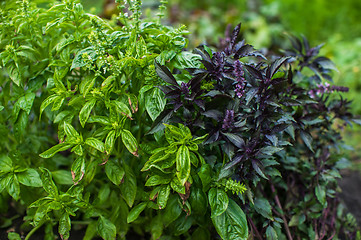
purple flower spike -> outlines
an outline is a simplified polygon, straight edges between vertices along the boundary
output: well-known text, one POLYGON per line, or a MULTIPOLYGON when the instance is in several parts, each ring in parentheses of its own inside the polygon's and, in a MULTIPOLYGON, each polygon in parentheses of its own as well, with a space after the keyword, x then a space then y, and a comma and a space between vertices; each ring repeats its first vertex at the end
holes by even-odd
POLYGON ((229 129, 232 125, 234 121, 234 110, 226 110, 226 115, 223 121, 222 128, 224 130, 225 130, 229 129))

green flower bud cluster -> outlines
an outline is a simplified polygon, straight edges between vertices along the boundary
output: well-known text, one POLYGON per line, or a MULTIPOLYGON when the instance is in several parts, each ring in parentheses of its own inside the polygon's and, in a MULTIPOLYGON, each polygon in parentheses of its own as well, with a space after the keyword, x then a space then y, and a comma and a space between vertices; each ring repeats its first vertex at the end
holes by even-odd
POLYGON ((232 191, 233 194, 243 194, 247 189, 243 183, 237 182, 237 180, 227 179, 222 179, 222 181, 217 183, 218 186, 222 186, 226 192, 228 191, 232 191))

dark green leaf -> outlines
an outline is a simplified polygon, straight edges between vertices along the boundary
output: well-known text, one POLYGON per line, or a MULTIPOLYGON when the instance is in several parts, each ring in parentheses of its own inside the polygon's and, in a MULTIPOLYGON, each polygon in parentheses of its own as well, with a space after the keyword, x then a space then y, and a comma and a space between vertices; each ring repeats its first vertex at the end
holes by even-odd
POLYGON ((67 170, 58 170, 56 171, 52 171, 52 175, 54 180, 57 184, 64 185, 71 185, 73 184, 72 175, 71 177, 71 172, 67 170))
POLYGON ((42 186, 42 182, 38 173, 35 169, 34 169, 29 168, 23 172, 17 174, 17 177, 20 183, 27 186, 34 187, 40 187, 42 186))
POLYGON ((198 173, 199 178, 200 177, 203 187, 203 191, 206 192, 208 190, 209 186, 212 181, 212 170, 210 165, 208 164, 203 164, 200 169, 198 173))
POLYGON ((116 228, 114 224, 108 219, 102 216, 100 216, 97 223, 97 230, 100 236, 105 240, 115 240, 116 236, 116 228))
POLYGON ((121 182, 125 174, 125 173, 124 169, 115 162, 111 161, 113 160, 108 160, 108 161, 105 165, 105 171, 108 178, 116 185, 122 184, 121 183, 121 182))
POLYGON ((146 208, 147 204, 146 202, 143 202, 141 203, 136 206, 132 208, 127 217, 127 222, 130 223, 136 220, 142 211, 146 208))
POLYGON ((246 217, 241 208, 231 199, 229 199, 229 203, 228 207, 224 213, 216 217, 212 218, 213 223, 218 233, 222 239, 233 240, 248 240, 248 229, 246 217))
POLYGON ((136 196, 137 190, 137 186, 136 177, 134 174, 133 170, 126 164, 123 165, 125 172, 124 181, 120 186, 121 193, 123 197, 127 203, 129 207, 132 207, 133 204, 136 196))
POLYGON ((210 240, 211 238, 211 234, 209 230, 203 227, 198 227, 193 233, 191 239, 202 240, 210 240))
POLYGON ((268 200, 264 198, 255 198, 254 201, 254 209, 260 214, 264 217, 272 220, 273 219, 272 214, 272 209, 271 205, 270 205, 268 200))
POLYGON ((309 149, 310 150, 313 152, 314 152, 312 146, 312 136, 308 133, 304 131, 301 131, 300 134, 301 138, 309 149))
POLYGON ((211 188, 208 193, 208 198, 211 209, 211 217, 214 218, 220 215, 225 212, 228 206, 229 200, 228 196, 224 190, 217 188, 211 188))
POLYGON ((262 148, 261 147, 260 152, 267 155, 273 155, 273 154, 278 152, 282 150, 282 148, 271 146, 267 146, 262 148))
POLYGON ((208 203, 207 195, 199 188, 195 187, 192 187, 190 196, 189 201, 191 205, 192 209, 192 213, 197 214, 201 216, 205 215, 207 211, 208 203))
POLYGON ((192 216, 187 216, 185 215, 187 214, 183 213, 173 222, 172 227, 172 233, 176 236, 178 236, 185 233, 185 232, 189 231, 190 227, 192 226, 193 220, 192 216))
POLYGON ((266 230, 266 234, 267 240, 278 240, 278 236, 276 232, 273 227, 269 226, 268 226, 266 230))
POLYGON ((94 239, 95 235, 96 237, 97 231, 97 223, 96 221, 92 221, 87 227, 83 240, 90 240, 94 239))
POLYGON ((325 187, 323 186, 318 184, 315 189, 315 194, 317 198, 317 199, 322 205, 323 206, 325 207, 327 203, 326 200, 326 194, 325 187))
POLYGON ((169 198, 167 206, 164 210, 163 217, 163 222, 165 226, 167 226, 179 217, 182 212, 182 209, 179 200, 179 196, 175 195, 171 195, 169 198))

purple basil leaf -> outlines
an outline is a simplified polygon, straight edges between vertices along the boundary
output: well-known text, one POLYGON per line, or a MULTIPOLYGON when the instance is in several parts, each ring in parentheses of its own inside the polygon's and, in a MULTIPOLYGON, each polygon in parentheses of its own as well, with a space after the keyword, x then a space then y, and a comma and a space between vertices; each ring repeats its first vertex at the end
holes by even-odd
POLYGON ((220 111, 216 110, 211 110, 207 111, 201 114, 203 115, 210 118, 214 119, 218 121, 221 121, 223 116, 223 115, 220 111))
POLYGON ((156 70, 156 71, 158 75, 162 80, 166 81, 166 82, 179 87, 179 85, 172 74, 166 66, 164 66, 160 65, 156 60, 154 62, 156 70))
POLYGON ((247 70, 254 78, 258 79, 263 80, 263 76, 261 72, 259 70, 252 66, 247 64, 244 64, 244 66, 247 70))
POLYGON ((254 47, 248 44, 245 44, 247 45, 243 45, 235 54, 234 57, 237 59, 241 58, 245 56, 248 56, 249 53, 253 51, 254 51, 254 47))
POLYGON ((166 127, 162 124, 165 123, 167 123, 170 118, 171 118, 173 114, 173 110, 171 109, 166 109, 155 119, 152 125, 150 130, 146 133, 147 135, 150 134, 154 134, 154 133, 159 131, 165 128, 166 127))
POLYGON ((273 76, 278 70, 281 66, 283 64, 289 59, 291 58, 289 57, 283 57, 281 58, 280 58, 273 62, 269 68, 267 70, 266 77, 269 79, 271 79, 273 76))
POLYGON ((225 133, 221 132, 222 134, 223 135, 232 143, 237 147, 239 148, 243 148, 245 144, 244 140, 238 135, 233 133, 225 133))

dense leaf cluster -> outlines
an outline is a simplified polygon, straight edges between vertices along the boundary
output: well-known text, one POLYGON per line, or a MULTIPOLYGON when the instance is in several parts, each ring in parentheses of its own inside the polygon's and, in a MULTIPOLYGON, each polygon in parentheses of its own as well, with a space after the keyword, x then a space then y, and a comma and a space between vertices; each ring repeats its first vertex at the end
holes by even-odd
MULTIPOLYGON (((45 239, 54 239, 57 234, 63 239, 68 239, 73 226, 86 226, 84 240, 99 236, 104 239, 123 239, 135 234, 154 239, 246 239, 250 237, 261 239, 329 238, 340 234, 351 239, 356 235, 354 226, 345 225, 337 196, 338 171, 348 162, 342 156, 342 143, 337 124, 350 123, 352 116, 348 111, 349 102, 336 96, 331 92, 347 90, 342 87, 325 85, 321 83, 331 79, 330 70, 335 68, 327 58, 317 56, 320 47, 310 48, 306 40, 292 39, 296 51, 285 51, 286 56, 264 56, 244 41, 238 42, 239 25, 224 39, 220 51, 203 45, 192 53, 184 50, 187 45, 184 27, 176 29, 162 25, 159 19, 141 19, 141 0, 125 1, 119 7, 121 14, 110 22, 85 12, 77 0, 51 1, 21 1, 21 8, 16 1, 1 1, 0 46, 1 51, 0 104, 0 210, 7 213, 10 200, 25 220, 21 230, 29 231, 26 240, 40 227, 45 226, 45 239)), ((164 15, 164 1, 161 2, 159 17, 164 15)), ((10 233, 12 239, 21 239, 16 233, 10 233)))

